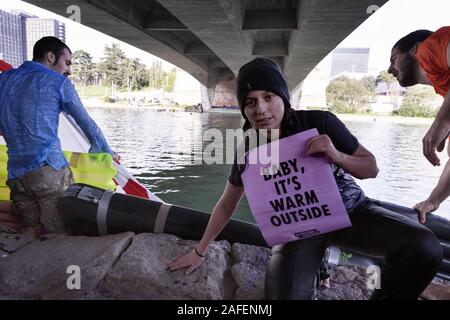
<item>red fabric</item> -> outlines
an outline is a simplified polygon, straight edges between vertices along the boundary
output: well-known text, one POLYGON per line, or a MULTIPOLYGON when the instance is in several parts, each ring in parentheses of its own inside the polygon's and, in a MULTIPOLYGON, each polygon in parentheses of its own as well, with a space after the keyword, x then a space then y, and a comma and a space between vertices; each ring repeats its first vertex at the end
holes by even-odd
POLYGON ((126 184, 123 188, 126 193, 127 194, 132 195, 143 198, 148 199, 149 197, 147 191, 147 189, 142 186, 134 181, 130 179, 131 180, 128 180, 126 184))
POLYGON ((5 62, 2 60, 0 60, 0 71, 3 72, 13 69, 13 67, 9 64, 5 62))
POLYGON ((450 89, 450 71, 446 57, 447 47, 450 42, 450 27, 442 27, 434 33, 419 45, 416 55, 417 59, 437 93, 443 96, 447 94, 450 89))

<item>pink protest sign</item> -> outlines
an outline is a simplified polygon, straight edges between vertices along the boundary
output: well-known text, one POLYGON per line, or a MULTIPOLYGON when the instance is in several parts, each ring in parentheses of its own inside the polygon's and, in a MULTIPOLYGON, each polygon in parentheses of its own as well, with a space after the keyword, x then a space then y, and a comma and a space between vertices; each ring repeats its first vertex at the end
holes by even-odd
POLYGON ((316 155, 310 156, 306 155, 307 141, 318 134, 317 129, 311 129, 252 150, 248 154, 248 158, 257 159, 255 152, 266 152, 271 149, 272 143, 279 143, 279 161, 275 164, 263 164, 258 160, 256 164, 248 163, 242 175, 246 196, 255 219, 267 243, 271 246, 278 244, 285 243, 349 227, 351 223, 344 205, 329 163, 325 156, 316 155))

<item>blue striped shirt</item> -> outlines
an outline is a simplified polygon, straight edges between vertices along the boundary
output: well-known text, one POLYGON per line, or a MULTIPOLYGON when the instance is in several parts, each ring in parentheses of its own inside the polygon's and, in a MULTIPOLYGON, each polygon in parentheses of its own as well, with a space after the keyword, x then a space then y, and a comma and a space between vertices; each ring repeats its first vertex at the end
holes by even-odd
POLYGON ((90 152, 112 152, 101 131, 85 110, 70 80, 38 62, 28 61, 16 69, 0 74, 0 132, 4 137, 8 147, 8 179, 14 179, 45 165, 49 165, 57 170, 69 165, 64 157, 58 135, 59 116, 60 112, 64 112, 72 116, 87 137, 91 144, 90 152))

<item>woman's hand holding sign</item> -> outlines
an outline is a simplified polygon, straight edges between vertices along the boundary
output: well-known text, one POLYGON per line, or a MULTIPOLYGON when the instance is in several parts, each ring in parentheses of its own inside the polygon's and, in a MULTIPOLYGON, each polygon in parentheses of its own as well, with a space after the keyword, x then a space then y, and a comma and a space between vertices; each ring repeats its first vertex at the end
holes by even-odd
POLYGON ((328 135, 322 134, 312 138, 308 141, 307 150, 307 155, 312 155, 318 153, 323 153, 329 159, 331 163, 338 163, 341 157, 342 157, 342 153, 337 150, 328 135))
POLYGON ((307 153, 309 156, 318 153, 322 153, 333 163, 337 165, 355 177, 359 179, 373 178, 377 176, 378 170, 376 160, 372 153, 365 148, 360 144, 352 155, 345 154, 336 149, 328 135, 322 134, 308 140, 307 153))

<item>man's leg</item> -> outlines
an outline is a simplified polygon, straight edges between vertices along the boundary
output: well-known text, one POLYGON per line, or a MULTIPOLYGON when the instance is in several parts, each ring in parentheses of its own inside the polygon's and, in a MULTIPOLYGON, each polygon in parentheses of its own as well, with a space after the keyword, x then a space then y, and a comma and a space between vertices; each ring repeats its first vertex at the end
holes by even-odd
POLYGON ((35 179, 41 182, 40 188, 35 188, 34 190, 38 199, 41 214, 40 219, 41 222, 46 231, 56 233, 65 233, 65 226, 62 218, 57 209, 57 200, 59 196, 69 185, 73 183, 73 177, 69 168, 65 167, 59 170, 55 170, 49 166, 45 166, 41 172, 42 176, 36 176, 35 179))
POLYGON ((6 214, 10 214, 11 212, 11 202, 7 200, 0 200, 0 212, 6 214))
POLYGON ((341 230, 333 233, 330 243, 343 247, 371 255, 385 255, 386 265, 381 268, 381 288, 374 291, 372 299, 417 299, 436 273, 442 260, 442 251, 439 241, 431 231, 416 221, 382 207, 375 201, 370 200, 367 204, 359 207, 350 214, 352 228, 341 230))
POLYGON ((11 211, 13 215, 17 216, 22 223, 23 226, 22 233, 28 234, 35 238, 39 234, 40 228, 40 208, 38 202, 31 191, 27 189, 21 177, 10 180, 8 180, 7 184, 10 189, 11 205, 11 211))
POLYGON ((325 237, 321 236, 288 243, 283 245, 277 245, 272 248, 270 260, 266 274, 265 289, 265 293, 266 299, 273 300, 310 300, 314 298, 315 294, 315 283, 317 280, 318 271, 326 246, 325 242, 325 237))
POLYGON ((21 231, 22 227, 20 223, 20 220, 16 217, 18 216, 13 215, 11 211, 11 201, 0 200, 0 232, 15 233, 17 233, 21 231))

